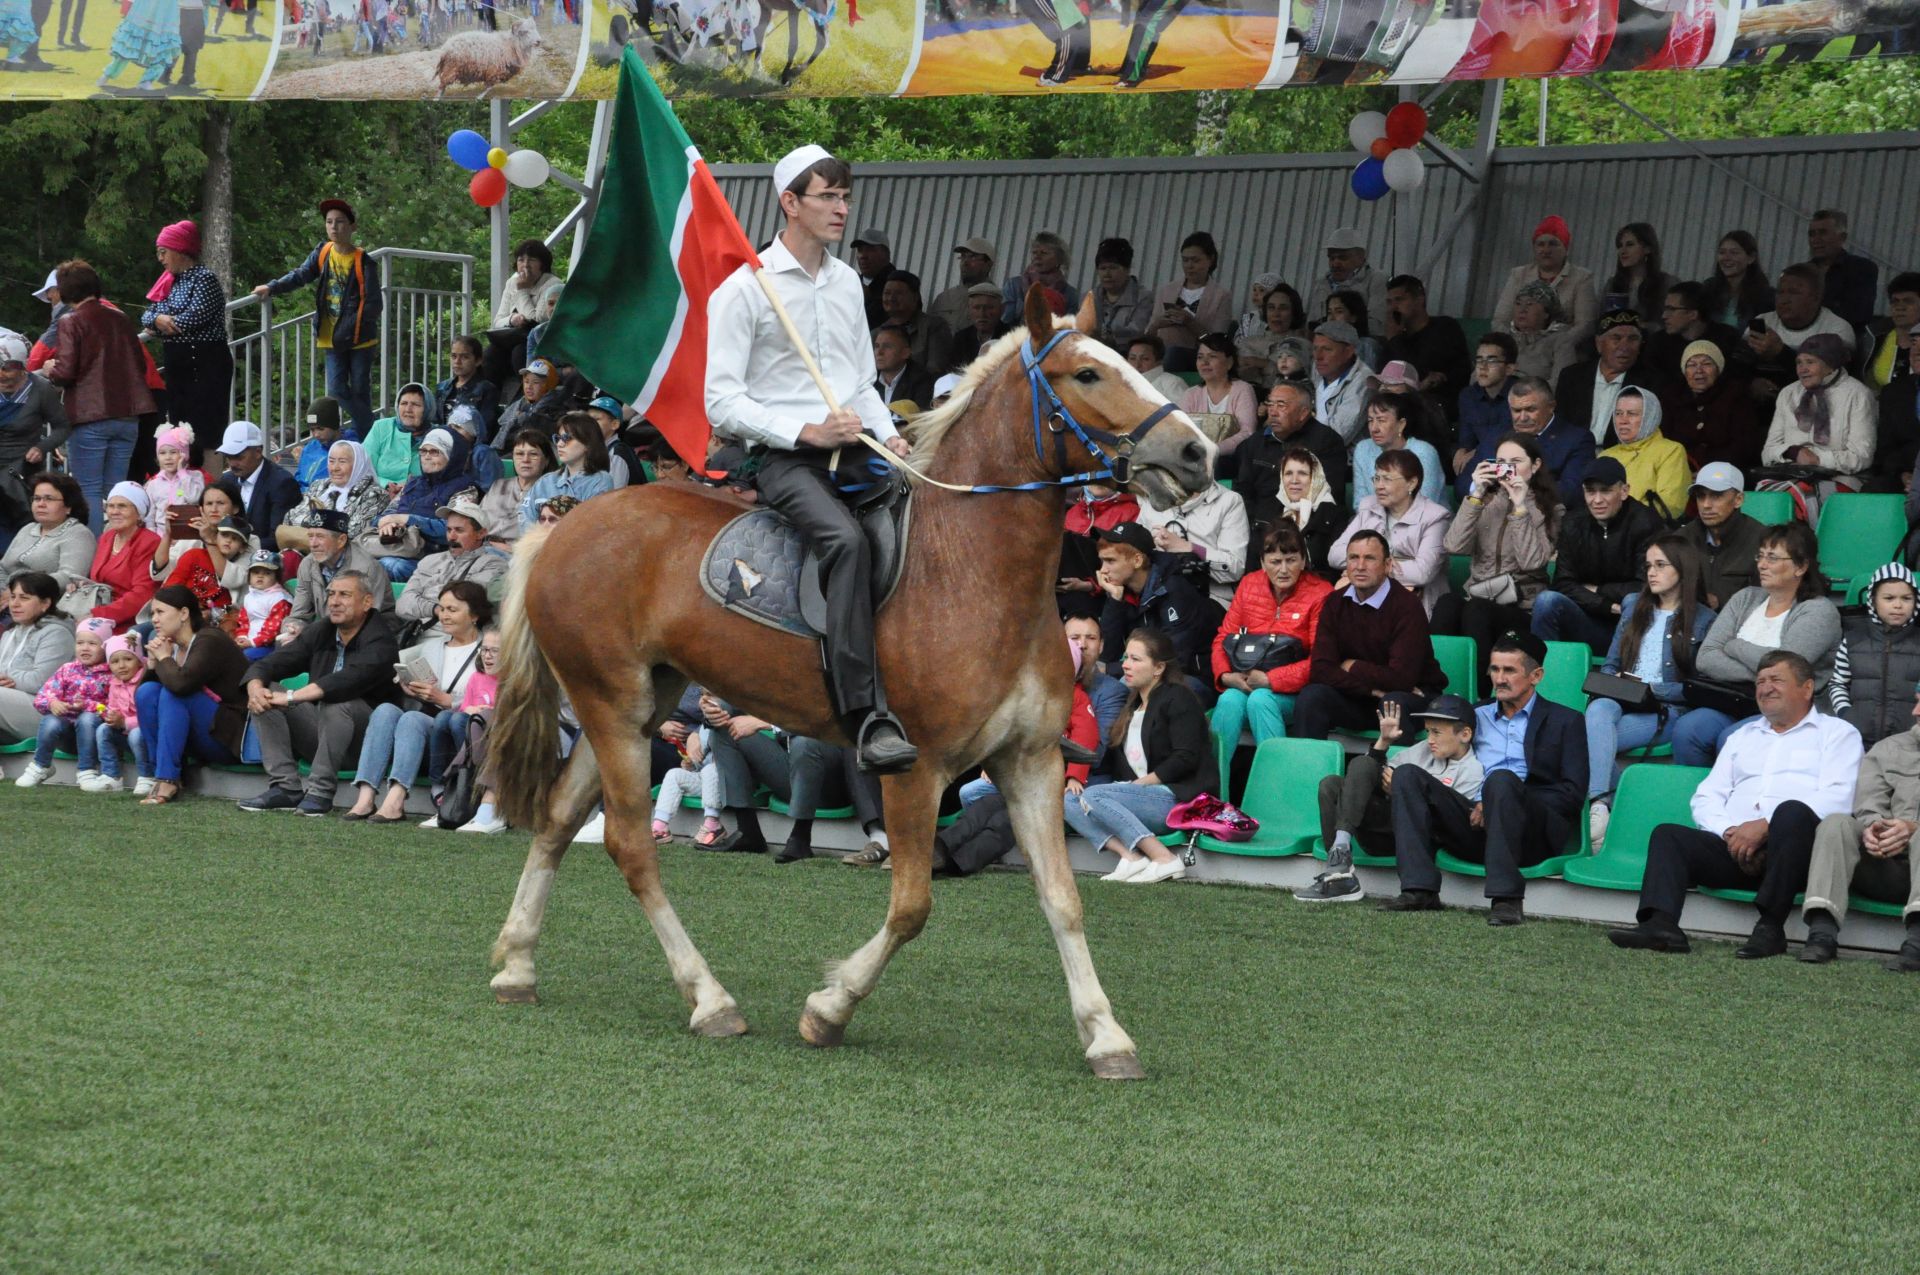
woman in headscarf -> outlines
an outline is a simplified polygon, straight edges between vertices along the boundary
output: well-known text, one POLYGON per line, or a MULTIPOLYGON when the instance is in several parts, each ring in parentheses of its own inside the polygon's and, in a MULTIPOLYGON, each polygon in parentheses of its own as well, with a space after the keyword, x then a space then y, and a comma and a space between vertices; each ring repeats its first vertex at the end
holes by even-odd
POLYGON ((113 622, 116 633, 125 631, 153 594, 155 584, 149 569, 159 537, 142 525, 149 503, 143 487, 123 480, 110 489, 105 502, 104 526, 88 578, 111 589, 112 601, 94 608, 93 615, 113 622))
POLYGON ((461 492, 472 492, 476 501, 481 493, 469 469, 467 445, 443 428, 428 430, 418 446, 421 472, 409 479, 375 527, 383 551, 379 560, 392 581, 402 581, 412 576, 420 557, 446 549, 446 526, 438 511, 461 492))
MULTIPOLYGON (((1329 488, 1322 465, 1316 456, 1305 447, 1290 447, 1282 454, 1279 496, 1282 517, 1299 530, 1306 544, 1311 569, 1330 580, 1334 573, 1329 561, 1331 547, 1348 520, 1342 507, 1329 488)), ((1263 541, 1271 529, 1262 524, 1253 530, 1263 541)))
MULTIPOLYGON (((1760 459, 1764 465, 1790 464, 1819 466, 1835 471, 1834 488, 1859 491, 1873 460, 1877 436, 1876 401, 1868 387, 1845 370, 1851 353, 1839 336, 1823 333, 1805 339, 1795 359, 1797 381, 1783 389, 1776 400, 1773 419, 1760 459)), ((1829 484, 1821 484, 1825 495, 1829 484)))
POLYGON ((367 456, 379 480, 394 495, 410 477, 422 472, 417 452, 420 439, 438 417, 438 404, 435 396, 422 382, 411 382, 401 387, 395 398, 395 416, 375 420, 364 443, 367 456))
POLYGON ((215 272, 201 263, 202 239, 195 222, 184 220, 165 226, 156 237, 156 252, 163 271, 147 295, 152 304, 140 317, 143 328, 158 334, 163 340, 169 416, 173 423, 190 426, 203 452, 216 447, 228 422, 232 367, 225 315, 226 295, 215 272))
POLYGON ((1663 410, 1659 399, 1652 393, 1630 384, 1619 393, 1614 410, 1614 430, 1621 442, 1598 453, 1618 460, 1626 470, 1631 497, 1649 505, 1669 524, 1683 517, 1693 476, 1684 446, 1661 433, 1663 410))
POLYGON ((349 538, 355 540, 376 530, 378 521, 392 501, 380 482, 365 448, 357 442, 340 438, 328 448, 326 472, 308 487, 305 498, 276 533, 280 548, 307 552, 307 532, 319 523, 318 514, 324 510, 337 510, 348 514, 349 538))
POLYGON ((1518 351, 1514 366, 1521 375, 1535 376, 1552 384, 1556 382, 1560 372, 1576 360, 1571 330, 1566 323, 1562 302, 1552 286, 1535 280, 1521 287, 1516 295, 1510 331, 1518 351))

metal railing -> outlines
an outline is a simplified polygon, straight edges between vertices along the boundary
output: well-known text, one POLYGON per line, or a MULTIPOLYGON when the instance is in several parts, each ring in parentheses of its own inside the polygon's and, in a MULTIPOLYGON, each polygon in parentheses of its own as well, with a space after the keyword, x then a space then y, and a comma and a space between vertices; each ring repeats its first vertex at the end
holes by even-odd
MULTIPOLYGON (((413 380, 432 384, 443 378, 447 346, 453 337, 470 330, 475 258, 469 254, 383 247, 367 254, 377 263, 384 301, 373 387, 376 412, 385 415, 398 388, 413 380), (460 270, 457 289, 444 276, 452 266, 460 270)), ((230 332, 247 324, 252 329, 229 339, 234 363, 230 418, 251 420, 263 427, 269 452, 287 448, 304 436, 306 407, 325 392, 324 355, 317 347, 310 289, 279 299, 302 298, 307 307, 303 312, 280 318, 273 297, 257 298, 248 293, 227 303, 230 332)))

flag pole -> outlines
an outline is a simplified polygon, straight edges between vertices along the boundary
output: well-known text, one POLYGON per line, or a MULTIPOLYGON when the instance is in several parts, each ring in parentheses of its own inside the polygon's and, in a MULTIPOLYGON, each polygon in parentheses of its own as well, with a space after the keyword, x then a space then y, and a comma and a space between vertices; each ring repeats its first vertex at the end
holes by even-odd
MULTIPOLYGON (((764 268, 756 267, 754 271, 755 278, 786 335, 801 358, 830 412, 841 410, 837 398, 779 296, 764 268)), ((836 446, 830 459, 829 473, 837 472, 841 449, 836 446)))

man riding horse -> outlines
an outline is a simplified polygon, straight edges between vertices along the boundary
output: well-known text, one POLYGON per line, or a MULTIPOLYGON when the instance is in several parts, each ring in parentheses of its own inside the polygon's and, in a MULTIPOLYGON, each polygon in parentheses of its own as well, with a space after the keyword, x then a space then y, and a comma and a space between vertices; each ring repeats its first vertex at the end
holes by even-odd
POLYGON ((758 487, 762 502, 789 519, 819 559, 829 623, 822 641, 831 699, 864 770, 894 774, 912 768, 919 754, 887 707, 876 664, 873 624, 872 556, 864 531, 843 498, 838 476, 855 481, 868 474, 861 435, 866 432, 903 459, 910 451, 873 386, 876 372, 859 277, 827 249, 842 240, 850 207, 851 167, 815 144, 789 152, 775 167, 774 180, 787 225, 761 255, 763 268, 840 406, 829 404, 748 265, 741 267, 713 293, 709 307, 707 413, 716 433, 747 445, 759 455, 758 487))

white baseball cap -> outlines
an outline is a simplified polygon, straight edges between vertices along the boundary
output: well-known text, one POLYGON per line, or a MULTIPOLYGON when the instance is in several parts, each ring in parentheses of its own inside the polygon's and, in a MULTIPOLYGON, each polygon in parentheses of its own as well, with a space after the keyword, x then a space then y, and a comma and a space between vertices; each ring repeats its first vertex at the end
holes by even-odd
POLYGON ((57 291, 57 268, 49 271, 43 286, 31 294, 37 299, 48 304, 52 304, 58 300, 57 291))
POLYGON ((259 426, 249 421, 233 421, 227 428, 217 449, 218 454, 229 456, 237 455, 250 448, 264 448, 264 433, 259 426))

